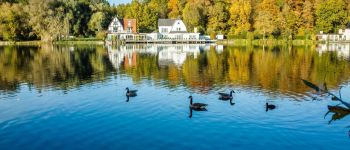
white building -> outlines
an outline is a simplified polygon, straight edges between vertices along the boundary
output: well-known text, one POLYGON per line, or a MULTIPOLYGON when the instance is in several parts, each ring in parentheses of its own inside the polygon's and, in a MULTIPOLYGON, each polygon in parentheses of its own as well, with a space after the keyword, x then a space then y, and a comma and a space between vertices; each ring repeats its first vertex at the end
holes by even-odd
POLYGON ((112 42, 114 38, 118 40, 123 40, 126 42, 152 42, 156 43, 169 42, 195 42, 209 40, 200 36, 200 32, 198 34, 195 28, 193 33, 188 32, 187 28, 184 22, 180 19, 158 19, 158 33, 157 31, 150 33, 136 33, 137 27, 137 23, 136 19, 126 19, 120 20, 115 17, 108 27, 108 31, 107 40, 112 42))
POLYGON ((113 17, 113 19, 109 25, 108 30, 108 32, 113 34, 120 33, 124 32, 122 23, 121 22, 116 16, 114 19, 113 17))
POLYGON ((344 30, 340 29, 338 32, 338 34, 324 34, 323 31, 319 32, 321 33, 317 35, 317 40, 322 41, 340 42, 343 41, 350 41, 350 29, 348 28, 344 30))
MULTIPOLYGON (((200 34, 198 33, 189 33, 187 30, 187 28, 183 21, 180 19, 159 19, 158 22, 158 29, 159 33, 157 37, 159 39, 166 39, 185 40, 198 40, 200 34)), ((151 37, 154 38, 154 35, 151 37)))

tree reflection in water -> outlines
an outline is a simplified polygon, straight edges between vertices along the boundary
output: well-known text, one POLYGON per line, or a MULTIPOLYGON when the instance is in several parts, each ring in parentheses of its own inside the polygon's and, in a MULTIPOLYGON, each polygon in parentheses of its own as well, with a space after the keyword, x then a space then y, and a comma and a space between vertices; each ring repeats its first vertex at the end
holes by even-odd
MULTIPOLYGON (((327 86, 323 87, 325 88, 323 89, 313 83, 310 82, 306 80, 302 79, 303 83, 307 86, 313 89, 319 93, 317 94, 326 94, 330 96, 332 96, 331 100, 338 101, 342 103, 334 106, 328 106, 328 111, 325 115, 324 117, 326 117, 329 113, 333 113, 331 120, 327 123, 331 124, 332 122, 333 121, 340 120, 344 118, 350 114, 350 103, 346 102, 341 98, 341 93, 339 89, 339 97, 329 91, 328 92, 327 86), (338 106, 340 105, 345 105, 343 106, 338 106)), ((349 131, 349 138, 350 136, 350 129, 349 131)), ((325 86, 327 84, 325 82, 324 84, 325 86)))

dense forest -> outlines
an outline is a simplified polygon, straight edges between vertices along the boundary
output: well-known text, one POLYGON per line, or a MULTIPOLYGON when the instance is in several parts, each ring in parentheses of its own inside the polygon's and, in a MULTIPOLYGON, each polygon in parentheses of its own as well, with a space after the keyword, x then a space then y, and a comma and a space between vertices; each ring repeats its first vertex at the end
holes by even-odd
POLYGON ((108 26, 113 17, 116 13, 112 6, 110 6, 107 0, 0 0, 0 40, 31 40, 40 39, 43 41, 52 41, 69 37, 67 36, 86 37, 96 36, 99 38, 103 38, 105 32, 104 31, 108 26))
POLYGON ((121 4, 117 6, 111 6, 107 0, 0 0, 0 40, 25 40, 40 39, 44 41, 49 41, 58 40, 69 36, 84 37, 96 36, 100 38, 104 37, 108 24, 112 17, 118 15, 119 19, 126 18, 133 18, 138 20, 138 32, 151 32, 157 30, 157 20, 160 18, 182 18, 191 32, 196 26, 201 33, 212 35, 221 33, 227 35, 228 38, 245 38, 249 39, 269 37, 271 38, 294 39, 300 37, 307 38, 311 38, 320 31, 327 33, 334 33, 341 28, 345 28, 350 21, 350 0, 134 0, 128 4, 121 4))

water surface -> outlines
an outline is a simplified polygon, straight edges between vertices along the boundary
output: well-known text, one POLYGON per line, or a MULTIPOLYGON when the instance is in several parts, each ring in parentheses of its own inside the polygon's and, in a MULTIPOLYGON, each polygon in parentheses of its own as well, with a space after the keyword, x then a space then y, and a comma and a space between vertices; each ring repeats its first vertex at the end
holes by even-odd
POLYGON ((117 47, 109 46, 61 46, 43 45, 39 47, 0 47, 0 149, 156 149, 307 149, 347 149, 350 145, 350 124, 349 109, 341 104, 342 110, 328 113, 328 106, 336 106, 341 102, 331 100, 331 96, 322 92, 318 92, 306 85, 305 81, 312 83, 337 95, 341 87, 341 98, 350 103, 350 89, 349 82, 350 76, 349 45, 320 45, 308 47, 270 47, 265 49, 257 47, 240 47, 216 45, 126 45, 117 47), (208 104, 207 111, 190 111, 189 106, 189 95, 194 96, 194 101, 208 104), (235 90, 234 98, 230 101, 219 100, 217 92, 226 91, 235 90), (125 98, 125 87, 139 90, 137 97, 125 98), (266 111, 265 103, 276 105, 276 109, 266 111))

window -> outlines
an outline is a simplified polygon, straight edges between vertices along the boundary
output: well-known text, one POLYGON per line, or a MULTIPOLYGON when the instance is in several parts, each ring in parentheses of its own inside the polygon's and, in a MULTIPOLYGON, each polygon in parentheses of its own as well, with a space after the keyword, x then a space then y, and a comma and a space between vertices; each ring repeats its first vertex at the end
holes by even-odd
POLYGON ((177 28, 177 31, 181 31, 181 28, 177 28))
POLYGON ((168 32, 167 28, 161 28, 161 32, 163 33, 167 33, 168 32))

